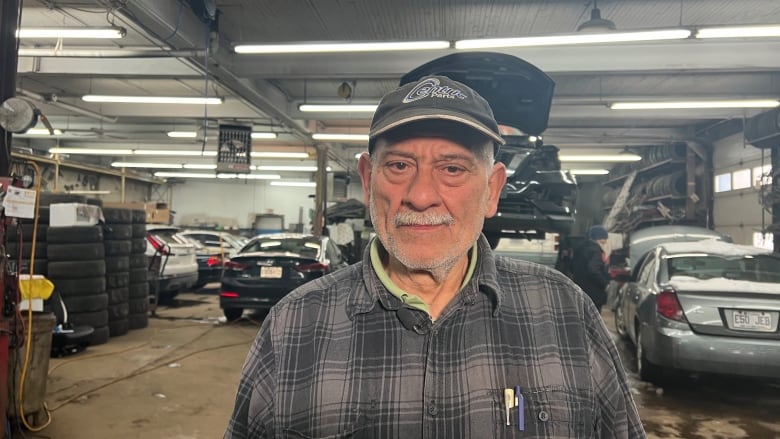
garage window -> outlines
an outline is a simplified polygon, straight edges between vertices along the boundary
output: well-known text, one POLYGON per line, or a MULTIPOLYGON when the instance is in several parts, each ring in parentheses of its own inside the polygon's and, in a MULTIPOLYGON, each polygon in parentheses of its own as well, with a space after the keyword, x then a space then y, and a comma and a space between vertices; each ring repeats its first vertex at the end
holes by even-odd
POLYGON ((751 187, 751 169, 744 169, 736 171, 732 174, 732 186, 733 190, 743 189, 751 187))
POLYGON ((731 182, 732 184, 731 177, 731 173, 727 173, 723 174, 715 176, 715 189, 714 187, 716 193, 730 191, 732 187, 731 182))
POLYGON ((753 232, 753 246, 769 250, 773 250, 773 244, 774 242, 773 233, 769 233, 753 232))
POLYGON ((753 181, 754 187, 759 188, 762 186, 769 185, 772 183, 771 170, 771 165, 767 164, 767 165, 760 166, 753 168, 753 181))

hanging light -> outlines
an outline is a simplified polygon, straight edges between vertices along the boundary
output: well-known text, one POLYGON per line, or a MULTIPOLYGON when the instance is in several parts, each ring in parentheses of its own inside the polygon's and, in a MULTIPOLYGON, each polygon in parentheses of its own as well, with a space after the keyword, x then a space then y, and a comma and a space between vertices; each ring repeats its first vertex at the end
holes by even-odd
POLYGON ((589 21, 584 22, 577 27, 577 32, 597 32, 612 31, 616 30, 616 26, 614 22, 610 20, 601 18, 600 10, 597 5, 597 0, 593 1, 594 6, 591 12, 591 17, 589 21))

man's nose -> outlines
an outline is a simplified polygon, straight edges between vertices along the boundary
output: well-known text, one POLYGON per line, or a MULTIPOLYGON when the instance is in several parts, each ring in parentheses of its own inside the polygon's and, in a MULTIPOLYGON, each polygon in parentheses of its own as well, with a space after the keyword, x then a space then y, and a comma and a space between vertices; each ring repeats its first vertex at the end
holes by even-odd
POLYGON ((438 186, 431 170, 421 170, 421 172, 417 172, 410 182, 405 195, 405 201, 411 206, 417 210, 424 210, 439 203, 441 199, 438 190, 438 186))

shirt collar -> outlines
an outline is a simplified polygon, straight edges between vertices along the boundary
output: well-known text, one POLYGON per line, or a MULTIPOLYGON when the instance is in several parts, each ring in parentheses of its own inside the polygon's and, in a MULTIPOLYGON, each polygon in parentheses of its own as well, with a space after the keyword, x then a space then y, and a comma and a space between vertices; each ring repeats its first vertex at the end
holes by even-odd
MULTIPOLYGON (((352 291, 352 296, 349 301, 348 312, 351 318, 358 314, 371 312, 378 302, 385 310, 398 310, 403 304, 402 300, 390 293, 380 279, 371 262, 371 254, 372 242, 365 247, 363 254, 362 262, 358 268, 362 273, 363 284, 352 291)), ((469 270, 472 274, 469 282, 462 287, 461 292, 466 295, 473 295, 480 291, 490 299, 493 305, 493 314, 497 314, 503 299, 504 291, 499 287, 495 256, 485 237, 480 235, 476 245, 476 264, 470 264, 469 270), (469 287, 476 282, 476 288, 469 287)), ((373 238, 379 244, 377 237, 373 238)))

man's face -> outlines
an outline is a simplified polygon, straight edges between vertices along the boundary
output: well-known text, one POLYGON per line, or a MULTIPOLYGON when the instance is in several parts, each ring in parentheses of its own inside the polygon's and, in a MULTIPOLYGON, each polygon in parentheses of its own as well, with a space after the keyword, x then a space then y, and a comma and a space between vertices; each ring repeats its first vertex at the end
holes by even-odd
POLYGON ((376 232, 387 251, 408 269, 428 271, 435 268, 450 267, 468 252, 480 234, 485 218, 495 214, 501 189, 506 180, 505 166, 500 163, 491 165, 467 148, 447 139, 432 137, 415 137, 397 143, 377 146, 373 163, 366 153, 361 157, 359 167, 365 199, 370 208, 371 218, 376 232))

